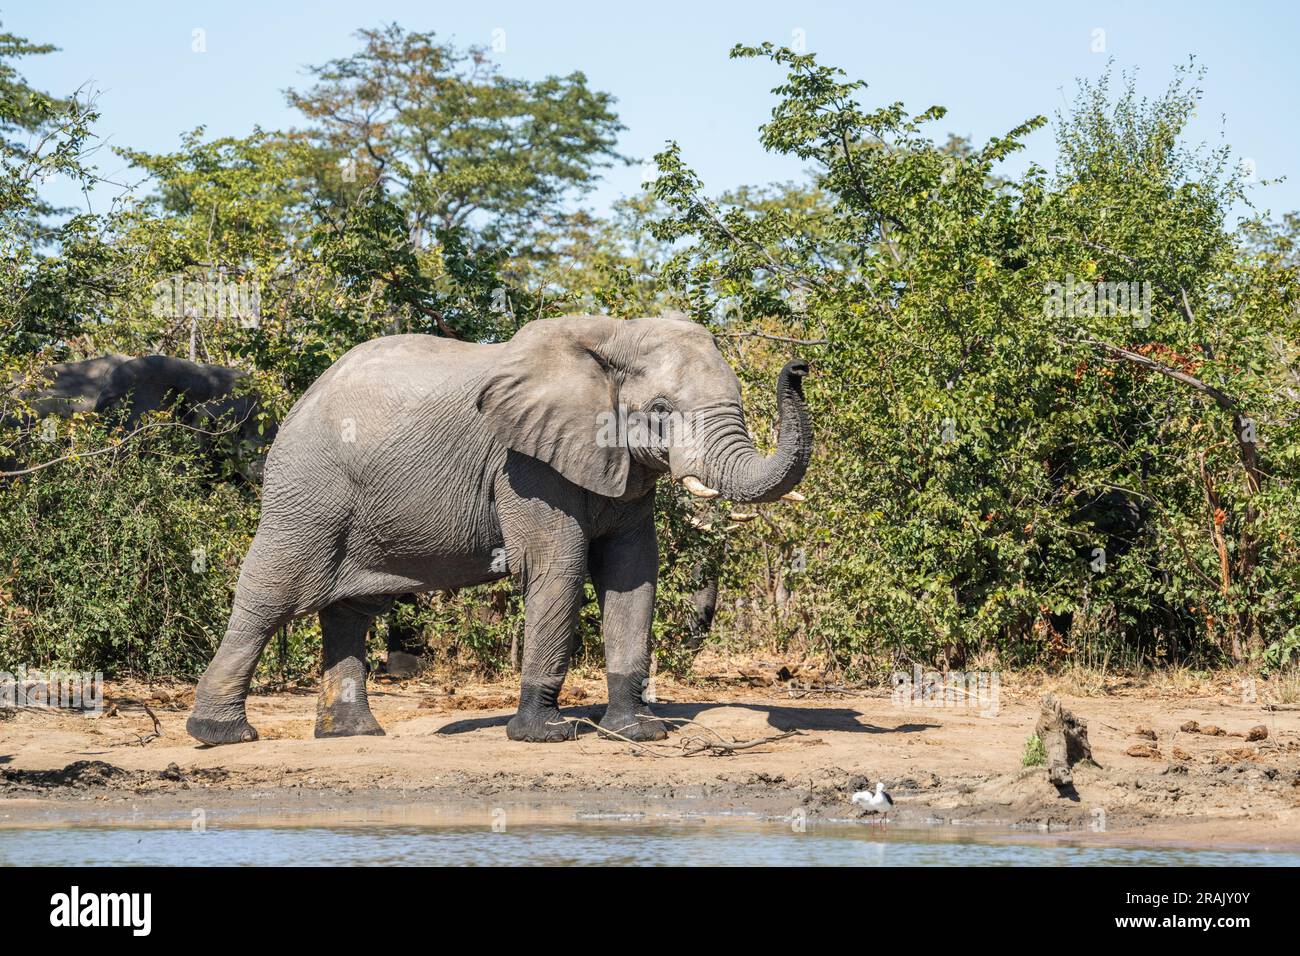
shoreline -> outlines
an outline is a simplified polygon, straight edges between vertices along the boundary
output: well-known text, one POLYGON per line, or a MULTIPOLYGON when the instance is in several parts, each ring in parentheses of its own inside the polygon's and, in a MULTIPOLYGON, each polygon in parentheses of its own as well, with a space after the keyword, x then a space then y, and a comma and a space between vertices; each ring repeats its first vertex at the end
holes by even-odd
MULTIPOLYGON (((1086 720, 1098 768, 1075 766, 1075 793, 1065 796, 1047 781, 1045 768, 1020 766, 1024 745, 1037 719, 1042 686, 1004 687, 998 713, 902 705, 886 691, 816 695, 775 687, 662 683, 658 713, 681 722, 662 751, 652 754, 585 732, 572 742, 540 745, 508 741, 503 728, 513 710, 514 685, 379 681, 370 695, 387 737, 313 738, 315 692, 306 689, 251 696, 249 715, 263 736, 256 743, 204 748, 183 733, 192 686, 109 685, 104 716, 21 712, 0 723, 0 829, 90 826, 189 826, 196 813, 211 827, 300 826, 490 826, 495 811, 515 825, 789 825, 795 818, 812 827, 868 825, 869 816, 848 800, 854 790, 883 779, 896 805, 881 833, 931 834, 930 838, 1023 839, 1083 844, 1300 851, 1300 714, 1233 699, 1230 690, 1177 696, 1150 688, 1127 687, 1099 696, 1062 695, 1063 703, 1086 720), (687 754, 680 747, 691 726, 737 741, 788 735, 731 755, 687 754), (163 736, 153 739, 145 704, 158 715, 163 736), (1247 742, 1250 729, 1264 725, 1266 738, 1247 742), (1189 720, 1214 733, 1183 732, 1189 720)), ((575 678, 561 698, 565 717, 593 719, 602 711, 603 680, 575 678)))
MULTIPOLYGON (((498 820, 514 828, 582 825, 596 827, 719 827, 792 829, 793 817, 774 807, 764 810, 740 810, 707 801, 686 799, 666 803, 624 799, 600 801, 568 795, 553 801, 522 800, 515 794, 478 802, 458 794, 394 792, 390 790, 306 791, 300 801, 268 800, 266 791, 229 791, 206 816, 208 830, 259 829, 480 828, 488 832, 498 820)), ((1205 818, 1158 822, 1097 832, 1089 827, 1031 825, 1008 820, 959 821, 932 817, 920 820, 914 812, 881 823, 849 816, 809 815, 802 825, 807 832, 859 829, 882 840, 913 839, 931 842, 1027 843, 1042 846, 1120 847, 1300 853, 1300 833, 1288 826, 1266 832, 1250 821, 1205 818)), ((118 797, 89 806, 64 798, 0 800, 0 831, 58 829, 191 829, 193 802, 173 793, 144 798, 118 797)))

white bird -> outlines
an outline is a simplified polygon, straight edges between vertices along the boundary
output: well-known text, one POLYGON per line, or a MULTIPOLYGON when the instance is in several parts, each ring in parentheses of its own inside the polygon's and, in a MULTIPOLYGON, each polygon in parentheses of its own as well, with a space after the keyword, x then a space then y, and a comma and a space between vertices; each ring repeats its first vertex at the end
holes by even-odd
POLYGON ((870 812, 887 815, 893 806, 893 801, 890 795, 884 791, 884 783, 878 780, 874 793, 869 790, 863 790, 854 793, 851 798, 851 803, 863 805, 870 812))

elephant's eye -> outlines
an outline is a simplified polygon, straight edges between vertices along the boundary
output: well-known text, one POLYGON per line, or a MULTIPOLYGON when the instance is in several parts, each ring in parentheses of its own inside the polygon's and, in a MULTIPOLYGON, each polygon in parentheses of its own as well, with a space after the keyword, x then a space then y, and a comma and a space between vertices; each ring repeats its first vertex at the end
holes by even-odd
POLYGON ((648 420, 648 428, 652 444, 657 449, 662 449, 670 442, 673 431, 672 414, 673 407, 669 401, 661 396, 649 402, 646 408, 646 416, 648 420))

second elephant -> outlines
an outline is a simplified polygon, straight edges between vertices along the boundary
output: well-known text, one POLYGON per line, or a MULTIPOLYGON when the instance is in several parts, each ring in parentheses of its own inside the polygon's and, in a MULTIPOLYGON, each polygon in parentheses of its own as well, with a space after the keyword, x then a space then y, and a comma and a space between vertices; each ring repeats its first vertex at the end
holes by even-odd
POLYGON ((223 366, 197 363, 169 356, 148 355, 121 363, 112 370, 98 395, 94 410, 102 414, 119 414, 126 428, 136 428, 145 413, 174 408, 178 420, 201 433, 202 443, 215 458, 229 458, 242 476, 255 483, 261 481, 266 453, 278 429, 271 417, 264 415, 258 396, 245 388, 246 373, 223 366))
POLYGON ((126 355, 108 354, 94 358, 56 364, 46 368, 30 382, 24 383, 16 394, 26 404, 26 420, 41 419, 47 416, 67 417, 77 413, 94 411, 100 394, 115 371, 132 360, 126 355))

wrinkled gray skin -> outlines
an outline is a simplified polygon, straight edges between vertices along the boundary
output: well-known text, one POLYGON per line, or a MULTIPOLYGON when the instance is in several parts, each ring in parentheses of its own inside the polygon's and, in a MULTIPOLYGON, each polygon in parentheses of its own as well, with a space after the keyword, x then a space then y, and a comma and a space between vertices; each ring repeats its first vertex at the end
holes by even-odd
POLYGON ((48 416, 67 417, 75 413, 94 411, 100 393, 116 369, 130 361, 129 356, 110 354, 96 358, 53 365, 43 370, 37 382, 32 383, 35 387, 24 388, 16 394, 29 405, 31 418, 42 419, 48 416))
POLYGON ((256 483, 262 480, 266 451, 277 433, 273 421, 259 422, 260 407, 256 394, 242 390, 245 373, 222 366, 196 363, 168 356, 150 355, 123 362, 112 371, 97 397, 95 411, 104 414, 119 414, 128 430, 137 427, 143 414, 176 406, 178 420, 190 427, 202 430, 203 444, 206 448, 228 450, 240 474, 256 483))
POLYGON ((666 731, 645 703, 658 558, 653 515, 654 485, 660 475, 693 476, 735 502, 774 502, 802 479, 811 451, 811 431, 802 396, 803 361, 790 362, 779 378, 780 437, 776 450, 766 459, 757 452, 745 426, 738 382, 706 329, 684 320, 578 317, 532 321, 508 343, 484 345, 413 334, 380 338, 354 348, 314 383, 285 420, 267 461, 261 523, 242 567, 226 637, 198 686, 187 731, 207 745, 256 740, 244 702, 260 655, 276 628, 298 615, 320 612, 325 667, 315 735, 383 734, 367 706, 364 637, 372 619, 402 593, 472 585, 514 574, 525 596, 525 636, 519 709, 506 728, 511 740, 556 741, 574 736, 556 709, 589 573, 602 609, 609 703, 601 724, 635 740, 662 739, 666 731), (666 448, 601 442, 600 414, 651 409, 657 402, 696 417, 692 440, 666 448))

